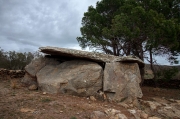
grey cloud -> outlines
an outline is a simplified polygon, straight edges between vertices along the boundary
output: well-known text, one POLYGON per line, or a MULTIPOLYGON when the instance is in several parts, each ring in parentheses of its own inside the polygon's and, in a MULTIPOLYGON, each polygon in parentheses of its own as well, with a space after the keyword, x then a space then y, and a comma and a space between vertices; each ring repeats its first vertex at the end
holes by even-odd
POLYGON ((78 46, 78 42, 76 41, 76 37, 80 35, 80 31, 81 21, 83 14, 87 9, 89 5, 95 4, 98 0, 82 0, 84 1, 74 0, 65 1, 59 0, 4 0, 0 0, 0 47, 6 50, 22 50, 26 49, 27 50, 32 49, 30 50, 38 49, 39 46, 44 46, 48 45, 50 46, 65 47, 70 48, 73 46, 78 46))
POLYGON ((18 39, 11 37, 7 37, 7 39, 12 41, 15 42, 19 43, 23 45, 28 45, 37 47, 41 47, 42 46, 36 43, 32 42, 29 40, 28 41, 23 39, 18 39))

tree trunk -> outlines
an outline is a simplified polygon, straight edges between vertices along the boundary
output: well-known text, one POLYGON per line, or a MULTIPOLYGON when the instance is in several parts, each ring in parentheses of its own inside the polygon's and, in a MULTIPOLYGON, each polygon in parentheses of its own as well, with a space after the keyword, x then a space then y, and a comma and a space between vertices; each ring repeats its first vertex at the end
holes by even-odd
MULTIPOLYGON (((144 70, 146 69, 142 68, 140 70, 141 77, 141 81, 140 85, 142 86, 144 82, 144 78, 145 72, 144 70)), ((144 57, 143 48, 141 44, 140 49, 140 58, 143 62, 144 61, 144 57)))
POLYGON ((158 84, 156 80, 158 80, 155 78, 157 78, 155 70, 153 64, 153 58, 152 53, 152 49, 151 47, 149 51, 150 59, 150 66, 154 76, 153 79, 155 86, 156 87, 158 87, 158 84))

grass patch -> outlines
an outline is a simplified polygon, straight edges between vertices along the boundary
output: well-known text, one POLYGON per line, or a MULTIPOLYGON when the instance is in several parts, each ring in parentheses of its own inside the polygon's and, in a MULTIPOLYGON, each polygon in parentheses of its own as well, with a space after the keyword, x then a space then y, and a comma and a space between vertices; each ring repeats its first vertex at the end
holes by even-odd
POLYGON ((41 102, 47 103, 53 101, 51 99, 47 98, 43 98, 42 97, 41 102))
POLYGON ((76 117, 72 117, 69 119, 78 119, 76 117))
POLYGON ((11 84, 10 85, 12 89, 18 89, 19 87, 18 88, 18 83, 16 81, 12 81, 11 79, 11 84))

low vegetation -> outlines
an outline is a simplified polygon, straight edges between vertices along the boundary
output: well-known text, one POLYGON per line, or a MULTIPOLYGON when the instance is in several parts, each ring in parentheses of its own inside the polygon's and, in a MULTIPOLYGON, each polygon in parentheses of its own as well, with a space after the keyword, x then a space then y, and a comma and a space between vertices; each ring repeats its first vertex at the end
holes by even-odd
POLYGON ((24 69, 24 67, 32 61, 32 59, 36 58, 37 57, 41 57, 42 55, 38 52, 33 52, 35 53, 30 52, 26 52, 22 53, 23 52, 9 51, 5 51, 2 49, 0 49, 0 68, 3 68, 13 70, 20 70, 24 69))

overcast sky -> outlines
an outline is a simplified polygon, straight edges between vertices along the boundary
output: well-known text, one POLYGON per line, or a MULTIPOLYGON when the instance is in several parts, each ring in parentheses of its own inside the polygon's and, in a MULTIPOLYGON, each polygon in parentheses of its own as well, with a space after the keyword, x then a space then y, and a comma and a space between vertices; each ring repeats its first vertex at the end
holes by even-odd
MULTIPOLYGON (((0 0, 0 47, 6 51, 28 52, 37 51, 39 47, 44 46, 53 46, 67 48, 77 49, 81 49, 75 37, 81 36, 80 30, 81 24, 81 20, 83 16, 84 12, 87 12, 88 6, 92 5, 95 6, 98 0, 41 0, 0 0)), ((159 64, 170 64, 163 58, 157 57, 159 64)))
POLYGON ((81 22, 84 12, 87 12, 88 6, 92 5, 95 6, 98 0, 0 0, 0 47, 6 51, 13 50, 20 52, 29 51, 37 51, 39 47, 44 46, 54 46, 68 48, 81 49, 75 37, 81 36, 80 32, 81 22))

